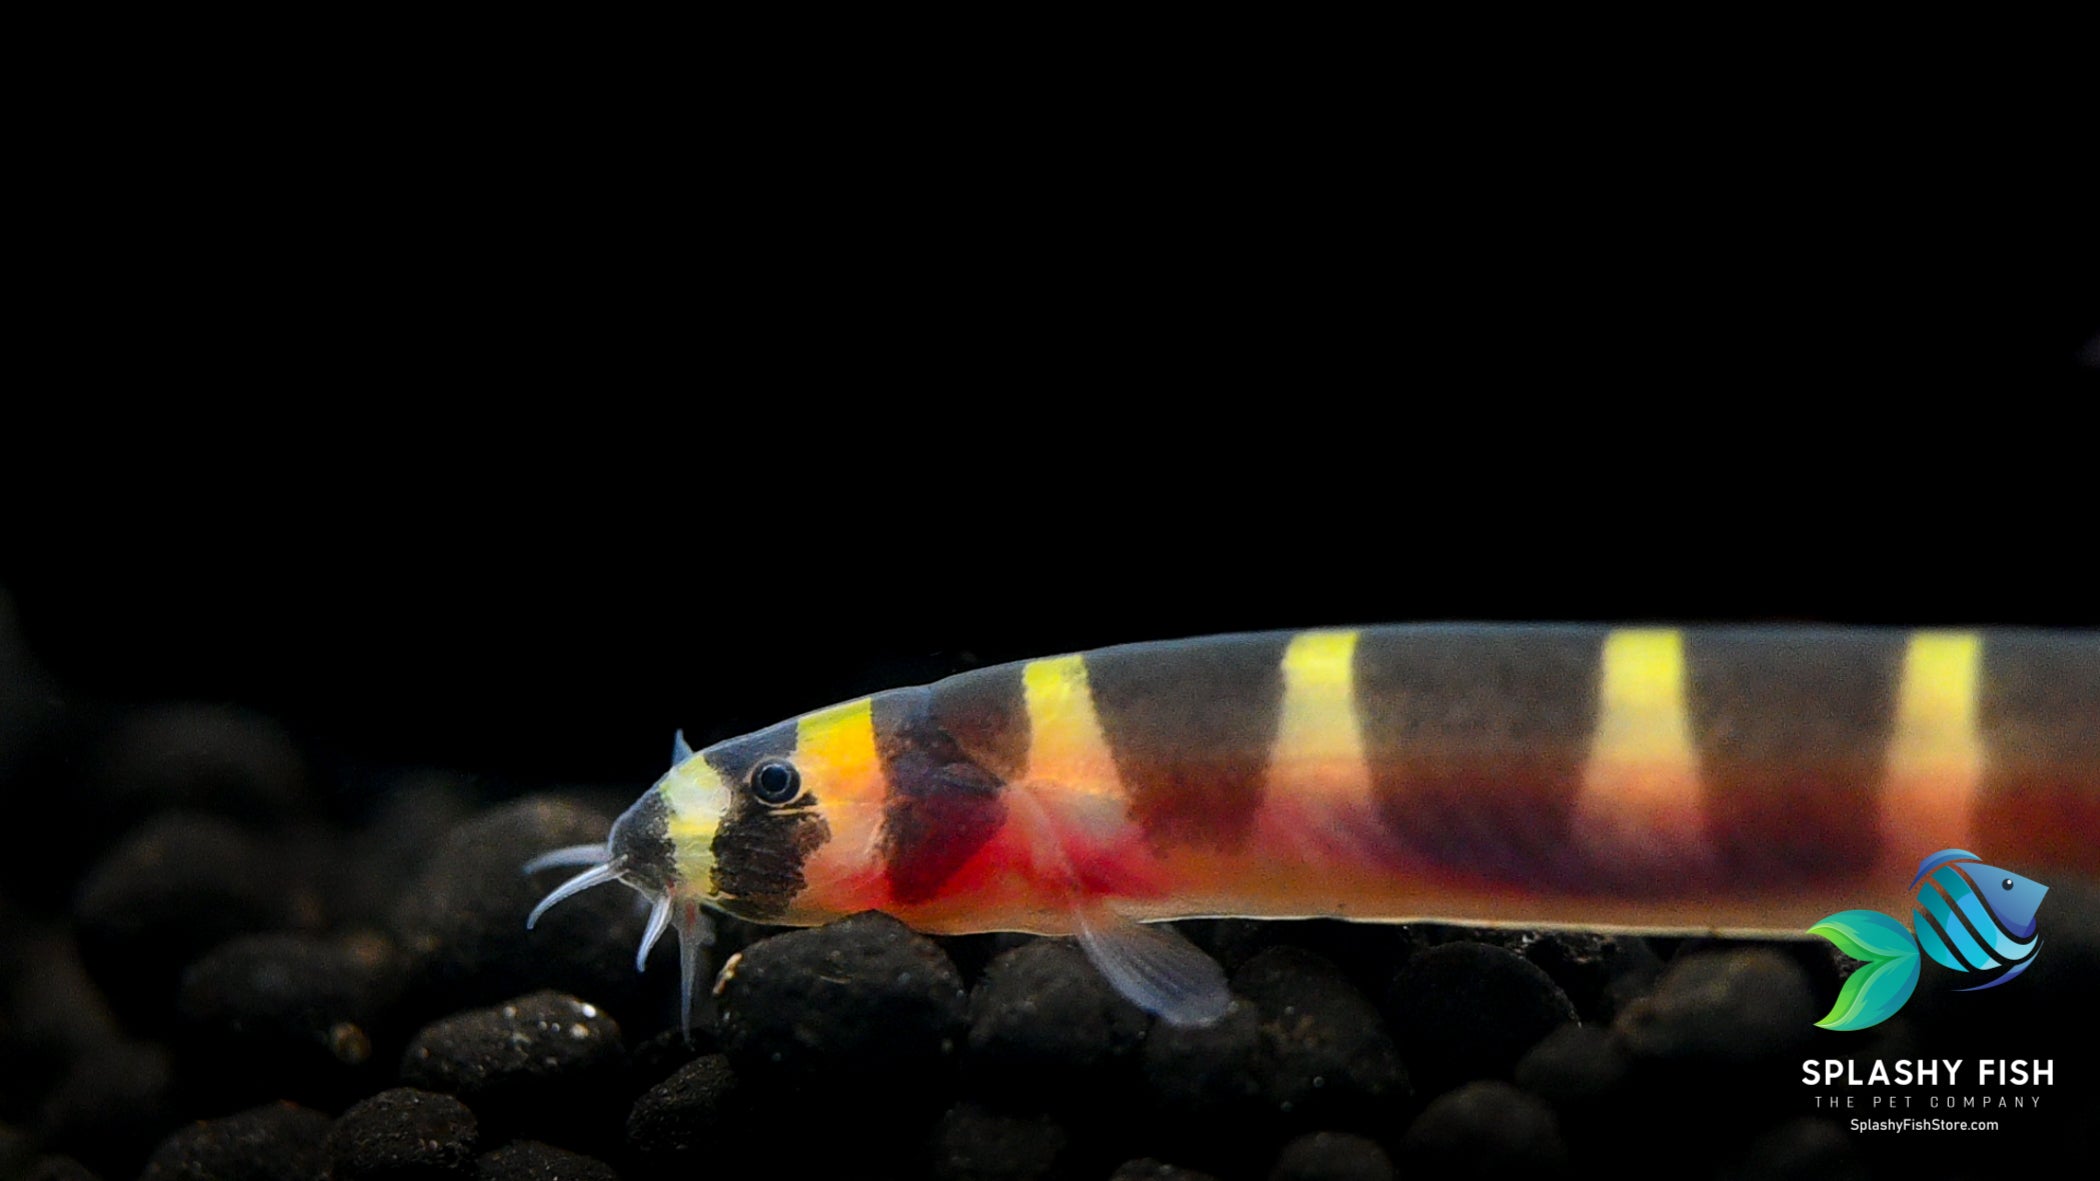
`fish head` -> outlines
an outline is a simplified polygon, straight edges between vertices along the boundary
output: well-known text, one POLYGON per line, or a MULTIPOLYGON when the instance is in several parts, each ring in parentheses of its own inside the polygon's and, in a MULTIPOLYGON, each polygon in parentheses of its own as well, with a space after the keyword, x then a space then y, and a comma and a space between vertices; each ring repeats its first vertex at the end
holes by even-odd
POLYGON ((716 743, 680 761, 654 789, 664 800, 678 896, 745 920, 786 925, 813 925, 868 908, 869 851, 879 846, 887 779, 876 745, 871 700, 864 698, 813 712, 754 733, 716 743))
POLYGON ((2008 934, 2020 939, 2032 938, 2036 929, 2036 913, 2049 888, 2041 883, 2011 871, 1979 862, 1960 864, 1960 868, 1972 883, 1975 894, 1986 906, 2008 934))
MULTIPOLYGON (((836 864, 815 864, 819 850, 868 847, 868 830, 850 818, 880 815, 883 777, 872 739, 867 698, 692 752, 681 735, 674 744, 674 765, 611 825, 605 842, 551 850, 525 864, 527 874, 562 865, 586 867, 548 893, 526 918, 529 929, 554 905, 585 890, 617 881, 647 898, 651 911, 636 959, 638 969, 666 929, 679 933, 682 1020, 689 1033, 702 949, 714 941, 705 908, 760 922, 811 926, 862 908, 854 891, 836 886, 851 875, 836 864), (835 827, 847 833, 848 842, 833 843, 835 827), (832 883, 832 889, 811 889, 813 879, 832 883)), ((843 857, 847 866, 866 858, 843 857)))

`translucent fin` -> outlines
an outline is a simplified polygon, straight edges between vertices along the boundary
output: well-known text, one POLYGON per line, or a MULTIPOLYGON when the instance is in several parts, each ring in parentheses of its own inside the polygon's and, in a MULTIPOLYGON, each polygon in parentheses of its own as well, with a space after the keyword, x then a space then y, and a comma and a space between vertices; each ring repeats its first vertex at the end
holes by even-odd
POLYGON ((611 851, 605 843, 563 847, 542 854, 527 862, 521 871, 529 875, 549 868, 582 865, 599 865, 611 860, 611 851))
POLYGON ((530 930, 547 910, 562 900, 601 884, 617 880, 621 869, 619 863, 610 861, 596 866, 567 880, 546 896, 532 911, 528 917, 526 926, 530 930))
POLYGON ((677 907, 676 923, 680 948, 681 994, 680 1007, 681 1029, 689 1045, 691 1040, 693 998, 704 948, 712 945, 715 937, 712 923, 696 902, 686 902, 677 907))
POLYGON ((666 892, 655 897, 650 912, 648 922, 636 959, 637 971, 646 971, 646 962, 650 952, 670 923, 672 905, 670 895, 666 892))
POLYGON ((688 743, 681 729, 674 732, 674 744, 672 760, 672 766, 675 767, 692 757, 694 752, 688 743))
POLYGON ((1169 927, 1143 924, 1095 908, 1079 914, 1078 941, 1090 960, 1119 994, 1173 1026, 1209 1025, 1223 1016, 1233 1002, 1222 968, 1217 962, 1169 927))

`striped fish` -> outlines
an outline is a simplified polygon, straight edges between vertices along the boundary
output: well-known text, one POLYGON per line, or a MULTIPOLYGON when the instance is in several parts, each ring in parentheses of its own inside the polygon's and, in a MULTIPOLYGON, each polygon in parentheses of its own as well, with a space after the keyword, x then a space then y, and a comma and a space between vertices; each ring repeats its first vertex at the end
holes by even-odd
POLYGON ((1846 1031, 1870 1028, 1895 1014, 1910 998, 1921 976, 1920 949, 1943 966, 1958 972, 1994 973, 1986 982, 1956 991, 1983 991, 2011 981, 2031 966, 2040 945, 2036 915, 2048 887, 2022 875, 1983 862, 1974 854, 1962 849, 1944 849, 1925 857, 1912 880, 1917 906, 1912 913, 1914 936, 1896 919, 1876 911, 1848 910, 1827 916, 1809 929, 1864 964, 1848 978, 1829 1014, 1816 1023, 1823 1028, 1846 1031))
POLYGON ((837 705, 694 753, 680 739, 673 768, 613 825, 607 843, 552 851, 527 867, 587 866, 547 896, 527 922, 581 889, 620 880, 654 903, 639 961, 668 926, 680 933, 687 1013, 710 908, 762 922, 807 925, 874 908, 930 933, 1017 931, 1074 935, 1117 990, 1171 1023, 1202 1024, 1230 1004, 1221 970, 1158 920, 1203 916, 1308 917, 1669 931, 1800 932, 1839 899, 1866 898, 1900 914, 1905 898, 1889 896, 1927 850, 1980 846, 2007 863, 2100 876, 2100 634, 2083 633, 1420 625, 1233 635, 1123 646, 993 667, 837 705))

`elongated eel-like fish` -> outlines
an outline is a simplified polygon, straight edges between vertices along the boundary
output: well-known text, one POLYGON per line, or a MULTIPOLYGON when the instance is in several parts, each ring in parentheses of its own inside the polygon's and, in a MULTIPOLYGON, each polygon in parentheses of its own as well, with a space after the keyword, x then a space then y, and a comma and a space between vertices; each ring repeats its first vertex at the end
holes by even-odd
POLYGON ((654 903, 638 964, 668 926, 680 934, 687 1022, 708 907, 761 922, 807 926, 873 908, 929 933, 1017 931, 1073 935, 1118 991, 1171 1023, 1203 1024, 1230 1004, 1220 967, 1157 920, 1202 916, 1307 917, 1671 931, 1794 932, 1847 905, 1901 912, 1918 858, 1943 848, 1974 849, 1997 864, 2100 878, 2100 633, 1423 625, 1232 635, 1126 646, 992 667, 833 706, 693 754, 680 738, 674 767, 613 824, 607 843, 552 851, 527 867, 589 866, 549 894, 527 922, 581 889, 620 880, 654 903))

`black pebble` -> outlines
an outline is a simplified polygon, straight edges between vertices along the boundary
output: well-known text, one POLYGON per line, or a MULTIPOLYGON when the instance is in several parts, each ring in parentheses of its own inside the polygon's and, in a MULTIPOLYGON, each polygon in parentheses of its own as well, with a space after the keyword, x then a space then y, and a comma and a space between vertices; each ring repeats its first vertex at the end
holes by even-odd
POLYGON ((169 1136, 152 1155, 142 1176, 142 1181, 308 1181, 323 1174, 326 1142, 332 1121, 324 1114, 288 1103, 274 1103, 220 1118, 192 1123, 169 1136))
POLYGON ((1595 1026, 1567 1024, 1547 1035, 1518 1061, 1512 1075, 1519 1086, 1551 1103, 1564 1114, 1596 1112, 1611 1103, 1625 1087, 1630 1071, 1630 1059, 1624 1048, 1607 1030, 1595 1026))
POLYGON ((1248 1121, 1262 1114, 1264 1036, 1261 1015, 1253 1004, 1237 1000, 1220 1019, 1207 1025, 1184 1027, 1155 1023, 1140 1053, 1147 1094, 1160 1114, 1177 1123, 1248 1131, 1248 1121))
POLYGON ((50 929, 33 929, 0 900, 0 1064, 0 1112, 15 1113, 30 1111, 52 1092, 80 1058, 103 1045, 121 1040, 121 1030, 79 961, 73 938, 50 929))
POLYGON ((899 1093, 865 1080, 857 1090, 810 1096, 780 1082, 756 1083, 745 1080, 724 1054, 709 1054, 686 1064, 635 1101, 626 1123, 628 1156, 646 1177, 682 1179, 697 1176, 852 1177, 862 1179, 923 1176, 924 1139, 934 1113, 924 1109, 941 1098, 937 1092, 899 1093))
POLYGON ((382 775, 362 771, 347 789, 370 801, 360 827, 353 833, 330 832, 319 859, 327 871, 323 881, 332 914, 344 925, 384 927, 449 835, 472 815, 469 785, 462 777, 425 769, 382 775))
POLYGON ((1522 948, 1523 957, 1539 967, 1560 986, 1584 1021, 1608 1023, 1628 1001, 1652 988, 1664 965, 1645 939, 1636 936, 1576 931, 1546 931, 1522 948))
MULTIPOLYGON (((29 1134, 4 1122, 0 1122, 0 1177, 16 1177, 24 1173, 37 1154, 34 1140, 29 1134)), ((0 628, 4 628, 6 603, 4 597, 0 597, 0 628)), ((0 644, 5 642, 4 632, 0 632, 0 644)))
POLYGON ((534 796, 482 812, 455 827, 432 852, 421 873, 403 893, 390 924, 411 966, 409 1004, 425 1018, 549 987, 588 998, 624 1016, 634 1012, 648 977, 635 971, 634 958, 645 923, 635 893, 611 884, 563 901, 528 932, 524 923, 533 906, 574 868, 527 876, 520 871, 529 859, 552 848, 604 840, 612 817, 555 797, 534 796))
POLYGON ((472 1177, 478 1128, 474 1113, 454 1097, 407 1088, 396 1088, 382 1092, 351 1107, 334 1123, 325 1140, 332 1181, 414 1181, 418 1179, 472 1177))
POLYGON ((1391 1159, 1377 1142, 1364 1136, 1331 1132, 1318 1132, 1301 1136, 1286 1145, 1269 1174, 1269 1181, 1393 1181, 1396 1175, 1391 1159))
POLYGON ((719 1043, 711 1027, 696 1027, 689 1038, 676 1028, 668 1028, 632 1047, 629 1054, 629 1078, 631 1086, 643 1091, 666 1080, 675 1072, 698 1058, 720 1052, 719 1043))
POLYGON ((618 1024, 596 1005, 553 991, 541 991, 487 1008, 467 1011, 433 1023, 418 1033, 402 1056, 400 1080, 409 1087, 455 1095, 475 1110, 493 1137, 524 1132, 565 1142, 589 1142, 610 1137, 626 1104, 618 1085, 626 1057, 618 1024))
POLYGON ((185 966, 220 943, 237 935, 314 925, 320 919, 318 900, 292 877, 268 841, 229 822, 208 816, 172 814, 148 822, 95 864, 77 898, 74 913, 82 960, 115 1010, 139 1027, 158 1027, 172 1017, 179 978, 185 966))
POLYGON ((969 1104, 960 1104, 946 1112, 936 1124, 931 1140, 931 1174, 943 1181, 1025 1181, 1052 1176, 1070 1138, 1064 1128, 1048 1116, 1003 1115, 969 1104))
POLYGON ((286 820, 315 810, 303 753, 281 722, 252 712, 220 705, 176 704, 138 709, 119 720, 101 740, 86 776, 86 790, 94 806, 123 816, 169 808, 217 813, 252 820, 286 820))
POLYGON ((922 1091, 939 1081, 965 1029, 967 998, 958 973, 939 946, 886 915, 869 911, 816 929, 789 932, 752 944, 728 970, 722 989, 721 1043, 741 1076, 866 1095, 871 1085, 888 1097, 922 1091))
POLYGON ((1519 1060, 1512 1073, 1518 1086, 1553 1106, 1572 1155, 1598 1160, 1611 1160, 1627 1142, 1655 1143, 1658 1137, 1651 1103, 1639 1091, 1632 1057, 1608 1030, 1597 1026, 1568 1024, 1546 1036, 1519 1060))
POLYGON ((751 1119, 751 1107, 726 1056, 710 1053, 685 1064, 667 1079, 648 1090, 634 1104, 626 1125, 628 1149, 656 1175, 699 1174, 707 1170, 723 1171, 723 1143, 742 1139, 734 1134, 751 1119))
POLYGON ((379 1086, 393 1063, 376 1061, 372 1037, 399 987, 398 957, 388 942, 375 934, 337 940, 305 935, 256 935, 232 939, 195 962, 184 975, 178 1008, 181 1019, 176 1045, 178 1073, 186 1086, 198 1089, 198 1105, 221 1108, 282 1096, 336 1109, 379 1086))
POLYGON ((1370 1130, 1391 1121, 1408 1092, 1407 1076, 1374 1008, 1334 965, 1303 949, 1275 945, 1251 956, 1231 980, 1238 999, 1221 1020, 1204 1027, 1175 1027, 1156 1021, 1140 1054, 1143 1075, 1158 1127, 1148 1131, 1177 1158, 1229 1173, 1247 1160, 1270 1160, 1282 1135, 1325 1128, 1370 1130))
POLYGON ((536 1141, 521 1140, 484 1154, 477 1161, 476 1181, 619 1181, 619 1174, 610 1166, 592 1157, 559 1149, 536 1141))
POLYGON ((966 1030, 967 998, 959 975, 938 945, 886 915, 863 913, 820 928, 782 934, 754 943, 725 971, 719 1039, 738 1077, 751 1083, 769 1114, 823 1110, 826 1135, 812 1136, 798 1132, 770 1137, 779 1167, 800 1175, 898 1176, 903 1162, 922 1156, 927 1128, 954 1097, 953 1061, 966 1030))
POLYGON ((1403 1160, 1411 1174, 1481 1177, 1535 1176, 1556 1172, 1566 1165, 1567 1155, 1553 1111, 1542 1101, 1502 1081, 1480 1080, 1466 1084, 1433 1100, 1408 1128, 1401 1142, 1403 1160))
POLYGON ((1408 1089, 1408 1078, 1377 1010, 1332 963, 1310 952, 1282 945, 1256 954, 1232 976, 1233 992, 1254 1003, 1263 1020, 1264 1062, 1259 1074, 1263 1099, 1286 1123, 1316 1127, 1373 1126, 1408 1089))
POLYGON ((171 1071, 167 1051, 157 1043, 113 1041, 83 1048, 37 1111, 36 1129, 45 1147, 74 1156, 94 1169, 114 1175, 127 1175, 176 1124, 171 1095, 171 1071))
POLYGON ((1218 1181, 1212 1174, 1184 1168, 1147 1157, 1127 1161, 1116 1169, 1110 1176, 1109 1181, 1218 1181))
POLYGON ((1563 990, 1539 967, 1505 948, 1474 942, 1455 942, 1432 948, 1415 956, 1394 980, 1384 1005, 1398 1049, 1419 1091, 1428 1095, 1472 1079, 1508 1077, 1519 1056, 1554 1029, 1577 1018, 1576 1010, 1563 990))
POLYGON ((968 986, 973 989, 982 983, 982 978, 990 963, 1003 954, 1037 941, 1040 937, 1017 932, 992 932, 983 934, 939 936, 937 940, 968 986))
POLYGON ((1128 1088, 1117 1084, 1145 1037, 1148 1017, 1114 991, 1074 943, 1040 938, 1000 954, 990 962, 969 1001, 970 1023, 963 1065, 966 1079, 978 1093, 1022 1109, 1089 1107, 1116 1102, 1128 1088))
POLYGON ((1806 1116, 1785 1121, 1755 1138, 1719 1175, 1725 1181, 1862 1181, 1872 1175, 1854 1141, 1838 1123, 1806 1116))
POLYGON ((62 1155, 48 1155, 38 1158, 20 1177, 20 1181, 100 1181, 100 1176, 76 1160, 62 1155))
POLYGON ((1338 968, 1367 995, 1375 996, 1390 979, 1393 967, 1444 938, 1449 928, 1420 924, 1372 924, 1323 919, 1309 919, 1284 922, 1244 919, 1183 921, 1175 926, 1210 951, 1231 973, 1269 947, 1288 945, 1310 951, 1338 968))
POLYGON ((1652 993, 1629 1004, 1612 1026, 1614 1034, 1636 1059, 1706 1067, 1729 1067, 1793 1057, 1815 1031, 1813 1021, 1825 1010, 1815 1008, 1804 972, 1789 954, 1768 948, 1699 952, 1683 957, 1668 967, 1652 993))

